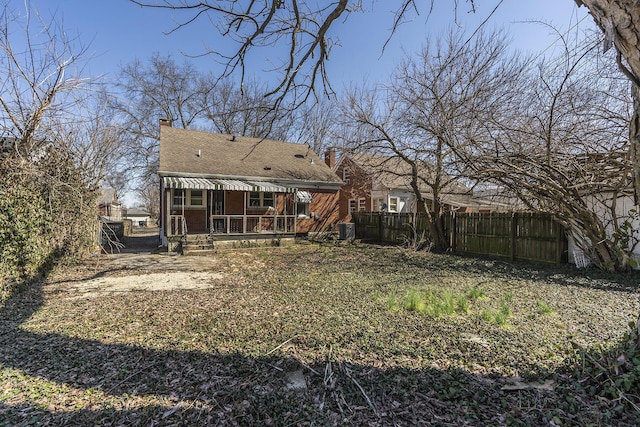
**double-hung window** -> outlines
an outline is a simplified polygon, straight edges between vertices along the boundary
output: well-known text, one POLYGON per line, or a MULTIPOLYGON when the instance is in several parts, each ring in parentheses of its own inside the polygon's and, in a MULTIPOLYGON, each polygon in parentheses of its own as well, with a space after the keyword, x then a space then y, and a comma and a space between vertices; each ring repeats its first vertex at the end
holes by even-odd
POLYGON ((348 211, 350 215, 356 211, 357 203, 356 199, 349 199, 349 209, 348 211))
POLYGON ((201 190, 191 190, 190 193, 190 205, 193 206, 203 206, 203 191, 201 190))
POLYGON ((172 202, 173 206, 182 206, 186 204, 186 191, 183 189, 174 189, 173 192, 173 197, 172 202))
POLYGON ((275 207, 275 198, 273 192, 249 192, 249 207, 257 208, 264 207, 275 207))
POLYGON ((390 197, 389 200, 389 207, 388 205, 389 212, 398 212, 398 198, 396 197, 390 197))

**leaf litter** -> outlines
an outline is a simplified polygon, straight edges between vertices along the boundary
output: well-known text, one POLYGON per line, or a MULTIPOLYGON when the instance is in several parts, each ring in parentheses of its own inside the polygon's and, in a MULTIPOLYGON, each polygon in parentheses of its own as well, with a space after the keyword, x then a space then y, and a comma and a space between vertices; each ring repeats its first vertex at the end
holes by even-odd
POLYGON ((221 253, 207 258, 142 255, 91 260, 56 271, 42 285, 27 289, 5 304, 0 315, 0 425, 431 425, 504 425, 579 424, 635 425, 637 414, 614 403, 591 397, 571 373, 577 361, 571 342, 590 347, 612 345, 638 313, 638 275, 611 276, 588 270, 522 264, 514 265, 501 261, 401 251, 397 248, 366 245, 299 244, 292 247, 221 253), (479 286, 487 297, 474 301, 468 313, 436 317, 387 308, 384 297, 414 289, 437 292, 443 288, 461 294, 479 286), (482 310, 496 310, 509 293, 511 314, 505 326, 481 318, 482 310), (554 317, 543 316, 536 305, 539 300, 549 301, 554 317))

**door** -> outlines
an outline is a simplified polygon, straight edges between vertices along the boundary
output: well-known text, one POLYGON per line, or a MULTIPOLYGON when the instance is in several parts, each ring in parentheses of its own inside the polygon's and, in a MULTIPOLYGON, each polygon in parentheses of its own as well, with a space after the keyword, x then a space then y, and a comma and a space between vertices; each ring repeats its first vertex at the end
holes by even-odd
MULTIPOLYGON (((224 215, 225 212, 224 207, 224 190, 213 190, 210 195, 207 216, 209 221, 212 215, 224 215)), ((222 218, 214 218, 212 224, 209 224, 210 232, 215 233, 226 233, 226 223, 227 225, 226 219, 222 218)))

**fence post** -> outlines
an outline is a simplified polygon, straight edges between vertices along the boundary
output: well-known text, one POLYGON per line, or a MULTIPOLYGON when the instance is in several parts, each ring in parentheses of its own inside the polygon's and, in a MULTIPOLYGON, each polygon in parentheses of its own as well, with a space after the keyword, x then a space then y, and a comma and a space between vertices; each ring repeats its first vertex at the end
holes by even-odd
POLYGON ((511 220, 511 252, 510 259, 512 262, 515 261, 517 253, 516 247, 517 245, 517 230, 518 214, 514 212, 512 215, 511 220))
POLYGON ((378 242, 381 243, 383 242, 383 220, 384 212, 380 211, 379 210, 378 221, 378 242))
POLYGON ((449 214, 450 220, 450 242, 451 250, 455 252, 457 247, 457 213, 458 212, 454 211, 449 214))
POLYGON ((551 219, 554 229, 555 227, 556 239, 556 264, 559 265, 562 263, 562 258, 564 246, 562 244, 562 240, 564 228, 558 222, 553 219, 551 219))

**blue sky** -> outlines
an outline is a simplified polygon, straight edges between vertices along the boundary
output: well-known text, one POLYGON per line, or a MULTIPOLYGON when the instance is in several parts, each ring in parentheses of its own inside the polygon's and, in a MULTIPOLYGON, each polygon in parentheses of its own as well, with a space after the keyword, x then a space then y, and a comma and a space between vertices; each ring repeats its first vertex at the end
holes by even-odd
MULTIPOLYGON (((225 42, 206 21, 192 24, 170 35, 164 34, 174 28, 176 16, 169 11, 141 8, 126 0, 31 0, 31 6, 46 17, 53 12, 71 37, 77 34, 85 45, 89 44, 90 59, 85 71, 90 76, 102 76, 107 83, 116 77, 121 66, 137 58, 145 62, 155 52, 170 54, 180 62, 183 52, 194 54, 201 53, 205 44, 212 46, 225 46, 225 42)), ((334 28, 330 36, 339 39, 341 46, 334 48, 327 66, 333 88, 339 92, 342 88, 359 84, 365 80, 370 83, 384 80, 403 57, 420 49, 428 37, 436 37, 455 23, 471 33, 491 12, 500 0, 476 0, 477 13, 468 13, 469 6, 462 0, 454 17, 453 0, 436 0, 436 7, 430 16, 419 16, 400 27, 383 54, 382 47, 389 35, 393 20, 392 10, 399 0, 362 0, 370 12, 350 15, 346 24, 334 28)), ((512 35, 514 48, 536 55, 541 52, 550 53, 557 38, 550 30, 534 21, 545 21, 565 31, 580 21, 579 29, 594 28, 593 21, 584 8, 578 8, 573 0, 539 0, 533 1, 505 0, 487 24, 492 27, 503 27, 512 35)), ((259 81, 273 81, 275 75, 264 72, 269 68, 269 59, 279 51, 272 49, 254 53, 250 73, 259 81)), ((215 70, 217 64, 209 57, 192 60, 201 70, 215 70)), ((13 9, 24 10, 24 0, 8 0, 13 9)), ((124 198, 127 205, 136 204, 128 193, 124 198)), ((427 5, 428 0, 417 0, 427 5)))
MULTIPOLYGON (((164 34, 173 28, 177 16, 172 12, 138 7, 126 0, 31 0, 31 5, 45 15, 53 11, 70 34, 78 34, 86 45, 90 43, 91 60, 88 69, 91 75, 103 75, 107 78, 114 78, 120 66, 137 58, 145 61, 154 52, 171 54, 180 61, 182 52, 193 54, 201 53, 204 45, 221 46, 225 43, 207 21, 198 22, 170 35, 164 34)), ((399 1, 380 0, 373 3, 369 0, 364 0, 365 7, 372 10, 368 13, 352 14, 345 25, 336 28, 331 35, 340 40, 342 46, 334 48, 328 66, 334 89, 366 80, 371 81, 384 79, 405 54, 417 51, 429 36, 436 36, 454 23, 454 11, 451 0, 436 0, 436 7, 427 20, 426 15, 419 16, 399 29, 383 54, 382 47, 389 34, 393 20, 392 9, 399 1)), ((573 0, 538 0, 534 1, 504 0, 489 22, 490 26, 504 27, 512 34, 514 47, 535 54, 549 48, 557 38, 550 34, 549 29, 532 21, 546 21, 565 31, 579 21, 581 29, 595 26, 584 7, 578 8, 573 0)), ((477 13, 468 13, 469 5, 461 1, 457 13, 457 24, 472 32, 490 13, 500 0, 476 0, 477 13)), ((255 53, 252 72, 261 81, 274 76, 266 73, 268 55, 274 55, 273 51, 255 53)), ((216 68, 213 60, 208 57, 193 61, 202 69, 216 68)), ((10 4, 21 10, 24 6, 23 0, 9 0, 10 4)), ((429 0, 417 0, 426 4, 429 0)))

